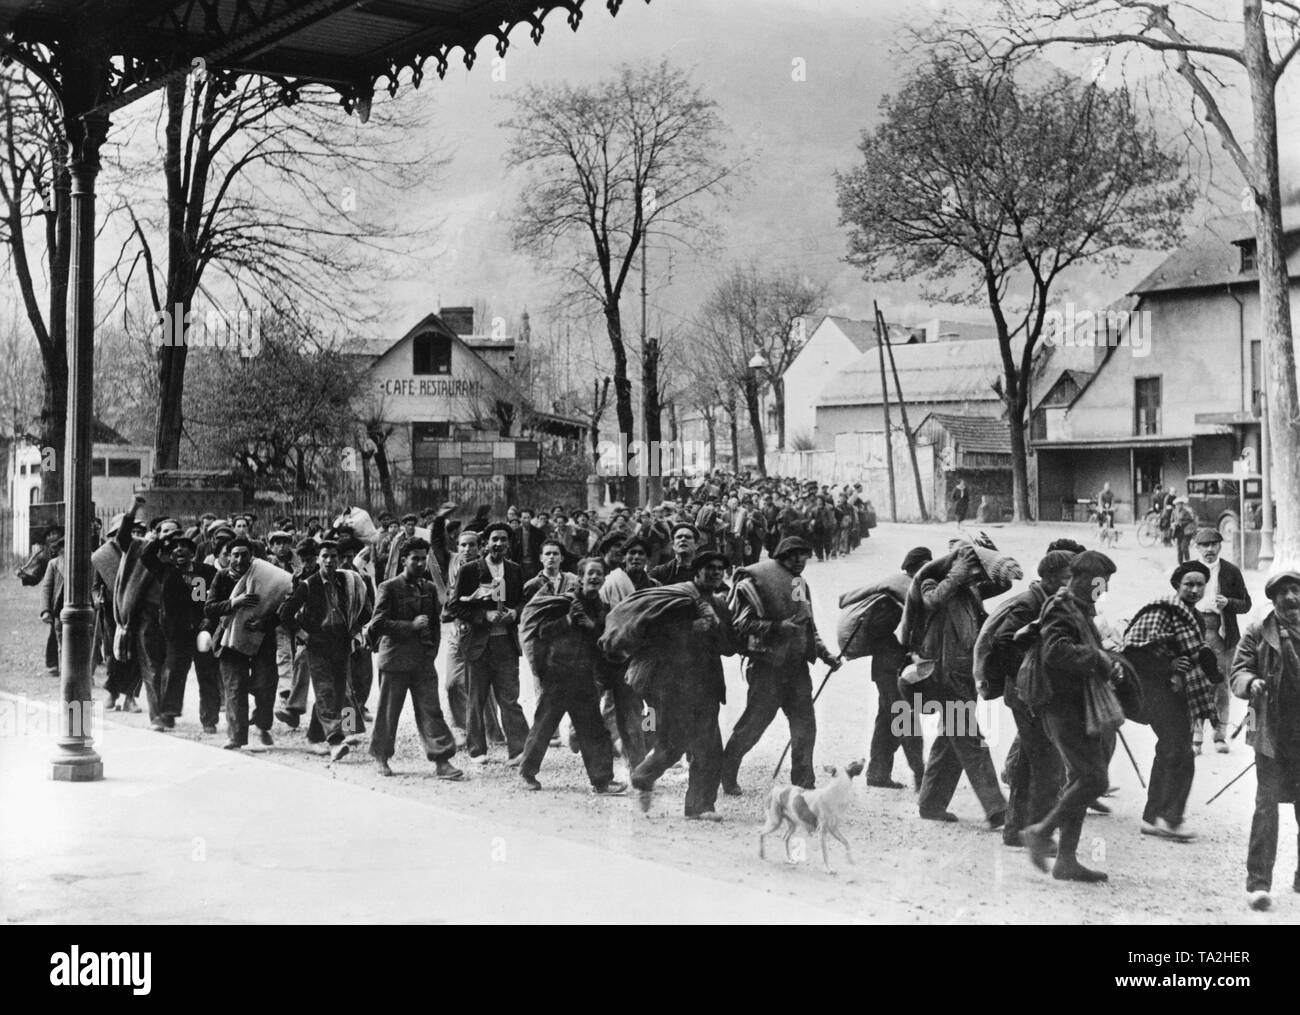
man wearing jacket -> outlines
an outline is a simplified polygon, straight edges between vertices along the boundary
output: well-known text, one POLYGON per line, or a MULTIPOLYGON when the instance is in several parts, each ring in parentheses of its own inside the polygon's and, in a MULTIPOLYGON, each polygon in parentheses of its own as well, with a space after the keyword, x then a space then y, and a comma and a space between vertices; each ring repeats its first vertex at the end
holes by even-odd
POLYGON ((1035 865, 1045 871, 1052 852, 1051 834, 1060 828, 1053 878, 1091 883, 1107 881, 1107 874, 1087 868, 1078 862, 1077 850, 1088 805, 1109 788, 1108 761, 1103 736, 1088 734, 1085 702, 1088 681, 1118 679, 1118 665, 1105 651, 1094 623, 1096 599, 1104 592, 1116 566, 1104 554, 1088 550, 1074 558, 1070 583, 1049 600, 1043 615, 1036 669, 1029 686, 1016 689, 1034 713, 1041 715, 1044 730, 1057 749, 1065 767, 1066 784, 1053 808, 1042 821, 1022 828, 1021 837, 1035 865))
MULTIPOLYGON (((1250 612, 1252 602, 1240 570, 1232 563, 1221 558, 1222 536, 1216 528, 1202 527, 1196 531, 1194 540, 1200 560, 1209 570, 1205 593, 1195 608, 1204 623, 1206 645, 1214 652, 1222 675, 1232 671, 1232 661, 1240 636, 1237 616, 1250 612)), ((1227 727, 1232 696, 1229 681, 1225 680, 1216 686, 1215 703, 1217 718, 1212 724, 1216 750, 1220 753, 1228 753, 1227 727)), ((1198 754, 1202 751, 1204 721, 1193 721, 1193 751, 1198 754)))
POLYGON ((280 622, 296 622, 307 637, 305 647, 307 665, 315 698, 309 740, 315 735, 322 737, 332 761, 337 761, 350 752, 346 737, 361 732, 364 727, 359 705, 351 698, 349 672, 353 641, 372 614, 365 601, 365 587, 359 575, 339 568, 339 543, 326 539, 319 544, 318 569, 296 587, 280 609, 280 622))
POLYGON ((1020 830, 1026 825, 1040 822, 1050 811, 1060 790, 1061 774, 1059 755, 1039 720, 1016 692, 1015 677, 1026 652, 1015 644, 1016 633, 1039 618, 1048 599, 1071 580, 1073 552, 1048 551, 1038 566, 1039 581, 1031 583, 1028 589, 1001 605, 984 625, 976 642, 974 671, 977 687, 983 695, 992 671, 997 669, 1006 679, 1002 698, 1011 711, 1018 733, 1008 754, 1006 768, 1009 798, 1003 834, 1004 844, 1014 847, 1022 845, 1020 830))
POLYGON ((721 783, 725 794, 738 797, 742 792, 737 782, 739 766, 745 754, 757 744, 779 710, 785 712, 791 733, 791 782, 807 790, 815 787, 813 759, 816 731, 809 664, 820 658, 833 673, 841 664, 820 639, 811 610, 811 594, 803 573, 814 550, 805 540, 788 537, 777 546, 775 559, 737 570, 732 595, 732 608, 736 633, 750 649, 745 671, 748 687, 747 704, 724 750, 721 783))
POLYGON ((507 743, 509 763, 516 766, 521 761, 529 727, 518 701, 520 644, 518 634, 519 612, 523 604, 523 581, 519 566, 505 558, 512 532, 504 521, 488 525, 483 534, 487 542, 487 556, 461 566, 448 612, 452 617, 465 621, 459 648, 468 665, 469 688, 467 746, 471 759, 481 764, 487 762, 487 742, 482 713, 490 694, 495 694, 507 743))
POLYGON ((699 531, 693 525, 682 523, 674 526, 672 530, 672 539, 673 559, 650 570, 648 575, 662 586, 692 581, 694 577, 693 560, 696 553, 700 537, 699 531))
POLYGON ((404 544, 405 559, 402 574, 379 585, 371 632, 378 640, 379 698, 370 747, 381 776, 393 775, 388 763, 394 752, 397 726, 409 691, 416 725, 428 759, 436 764, 436 777, 457 782, 464 774, 450 763, 457 747, 440 709, 438 679, 435 663, 440 641, 440 609, 435 584, 427 575, 431 545, 417 537, 404 544))
POLYGON ((166 647, 162 675, 163 712, 172 722, 183 713, 184 694, 191 664, 196 668, 200 695, 199 715, 203 733, 215 734, 222 693, 219 661, 209 653, 196 653, 196 637, 204 623, 204 610, 208 595, 215 582, 216 568, 195 560, 197 546, 193 539, 168 537, 151 543, 142 554, 142 563, 161 585, 160 623, 166 647), (171 554, 169 563, 161 559, 162 551, 171 554))
MULTIPOLYGON (((1255 750, 1256 796, 1247 857, 1247 890, 1249 907, 1262 911, 1272 907, 1272 876, 1276 858, 1279 824, 1278 807, 1281 802, 1292 801, 1300 823, 1300 617, 1300 570, 1287 570, 1270 577, 1265 586, 1265 594, 1274 607, 1262 622, 1250 625, 1240 642, 1233 663, 1232 688, 1235 695, 1250 702, 1246 740, 1255 750)), ((1293 889, 1300 893, 1300 869, 1293 880, 1293 889)))
POLYGON ((973 652, 979 630, 986 617, 981 601, 1006 590, 1010 583, 994 583, 974 545, 961 541, 949 555, 924 566, 913 581, 904 610, 901 641, 913 654, 919 668, 930 670, 934 697, 940 705, 940 727, 927 761, 918 801, 921 818, 950 822, 958 819, 947 809, 963 771, 967 774, 992 828, 999 828, 1004 824, 1006 804, 988 748, 976 724, 974 710, 976 691, 973 675, 973 652))
MULTIPOLYGON (((904 785, 893 780, 892 773, 895 756, 900 747, 913 774, 914 788, 919 791, 924 773, 923 741, 919 721, 908 700, 899 690, 898 679, 907 655, 892 631, 877 647, 871 658, 871 678, 878 691, 878 704, 870 746, 866 780, 870 787, 900 789, 904 785)), ((933 558, 927 547, 915 547, 907 553, 898 571, 878 583, 842 596, 838 604, 842 610, 857 602, 882 594, 890 596, 900 607, 905 603, 914 575, 933 558)))
MULTIPOLYGON (((226 749, 239 750, 248 743, 249 725, 248 696, 253 695, 255 707, 250 722, 259 729, 261 744, 272 746, 271 730, 278 673, 276 667, 274 630, 278 619, 273 612, 255 620, 249 620, 245 626, 252 630, 262 629, 264 635, 251 655, 230 646, 222 647, 220 632, 214 635, 214 652, 219 652, 219 663, 225 700, 227 731, 226 749)), ((252 591, 234 595, 236 587, 253 565, 252 541, 240 535, 229 543, 230 568, 216 573, 204 611, 209 626, 215 627, 228 617, 233 619, 241 611, 259 607, 261 595, 252 591)))

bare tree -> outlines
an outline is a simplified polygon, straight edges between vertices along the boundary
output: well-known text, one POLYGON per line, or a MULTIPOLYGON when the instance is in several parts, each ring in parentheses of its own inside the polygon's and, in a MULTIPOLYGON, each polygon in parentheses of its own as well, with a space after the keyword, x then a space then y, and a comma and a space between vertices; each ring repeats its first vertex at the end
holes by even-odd
MULTIPOLYGON (((388 253, 414 256, 413 227, 397 225, 381 212, 395 192, 411 189, 441 165, 420 146, 422 121, 409 104, 387 103, 375 107, 374 122, 367 128, 338 122, 337 104, 324 89, 307 89, 288 113, 280 86, 270 80, 246 77, 229 86, 217 76, 196 74, 171 80, 164 90, 160 119, 162 165, 144 160, 126 149, 118 166, 123 207, 131 223, 131 235, 115 266, 125 295, 140 272, 149 322, 171 315, 172 337, 155 324, 160 398, 154 436, 158 469, 178 467, 184 420, 184 391, 188 344, 176 341, 202 290, 213 304, 209 314, 222 322, 255 320, 270 304, 295 317, 308 306, 316 317, 357 324, 372 318, 365 281, 388 253), (160 168, 164 182, 160 192, 155 181, 160 168), (402 105, 400 121, 391 108, 402 105)), ((191 328, 213 325, 200 313, 191 328)))
MULTIPOLYGON (((43 382, 38 424, 40 445, 56 448, 61 457, 65 446, 68 378, 67 339, 67 289, 70 247, 70 180, 66 165, 67 148, 59 105, 49 89, 18 65, 11 65, 0 77, 0 233, 6 260, 13 270, 22 304, 32 334, 39 349, 43 382)), ((57 469, 42 476, 42 496, 51 502, 63 499, 63 469, 57 469)), ((24 433, 32 421, 22 420, 24 433)))
POLYGON ((826 285, 806 279, 791 271, 765 270, 755 263, 733 266, 715 287, 701 310, 699 325, 702 342, 711 352, 714 365, 742 396, 754 438, 758 472, 766 476, 765 433, 762 405, 763 389, 772 386, 778 415, 780 440, 784 446, 784 393, 782 376, 807 341, 807 335, 801 321, 825 302, 826 285))
POLYGON ((861 139, 862 164, 837 177, 842 223, 852 227, 849 259, 873 279, 908 279, 920 276, 939 282, 948 297, 987 304, 995 325, 1003 367, 998 393, 1005 404, 1013 457, 1014 516, 1020 521, 1030 518, 1025 424, 1030 373, 1053 286, 1063 272, 1079 262, 1164 243, 1182 234, 1182 217, 1195 196, 1182 159, 1163 145, 1153 128, 1137 114, 1126 91, 1109 91, 1053 71, 1039 86, 1026 85, 996 67, 971 67, 937 52, 911 76, 897 96, 881 101, 881 125, 861 139), (1030 293, 1021 315, 1012 284, 1026 284, 1030 293))
POLYGON ((1001 0, 995 23, 962 30, 956 36, 970 48, 1001 59, 1056 46, 1095 47, 1109 55, 1143 51, 1158 54, 1195 100, 1195 108, 1227 151, 1245 183, 1247 206, 1254 212, 1263 341, 1266 352, 1268 425, 1272 446, 1273 495, 1278 507, 1277 556, 1288 560, 1300 559, 1300 412, 1290 307, 1289 281, 1283 240, 1276 95, 1280 80, 1300 49, 1300 6, 1292 0, 1242 0, 1240 19, 1188 2, 1143 2, 1139 0, 1001 0), (1229 98, 1244 78, 1250 97, 1250 123, 1231 123, 1229 98))
POLYGON ((525 170, 527 181, 518 207, 515 244, 547 265, 563 265, 570 296, 600 311, 612 353, 616 411, 619 428, 631 438, 635 432, 632 390, 621 304, 627 280, 648 230, 679 243, 705 242, 707 221, 700 211, 701 198, 726 194, 735 167, 721 160, 723 125, 713 101, 684 72, 664 62, 657 65, 623 66, 615 77, 591 86, 532 86, 515 100, 515 114, 502 124, 512 132, 509 165, 525 170))

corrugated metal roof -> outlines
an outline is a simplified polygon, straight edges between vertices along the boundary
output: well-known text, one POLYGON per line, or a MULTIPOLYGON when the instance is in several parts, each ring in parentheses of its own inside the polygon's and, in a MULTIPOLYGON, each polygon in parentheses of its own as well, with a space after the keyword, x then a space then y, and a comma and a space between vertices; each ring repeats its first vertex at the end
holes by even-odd
MULTIPOLYGON (((993 384, 1003 373, 997 341, 955 341, 892 346, 903 395, 908 403, 983 400, 998 400, 993 384)), ((856 360, 828 382, 815 404, 822 406, 874 405, 882 403, 880 369, 875 349, 856 360)), ((894 382, 886 357, 886 371, 891 404, 896 398, 894 382)), ((1024 340, 1013 342, 1013 354, 1018 358, 1024 340)))

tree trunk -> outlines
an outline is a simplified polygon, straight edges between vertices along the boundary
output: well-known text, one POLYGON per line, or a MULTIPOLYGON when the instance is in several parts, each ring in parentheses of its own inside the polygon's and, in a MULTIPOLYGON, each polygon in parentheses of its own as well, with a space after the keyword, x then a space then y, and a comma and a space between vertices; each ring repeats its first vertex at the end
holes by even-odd
POLYGON ((1252 97, 1256 179, 1252 180, 1255 204, 1261 324, 1267 364, 1267 404, 1272 463, 1261 463, 1262 469, 1271 469, 1272 497, 1277 505, 1275 559, 1290 564, 1300 556, 1300 421, 1297 417, 1296 365, 1291 327, 1288 272, 1283 254, 1276 103, 1271 61, 1259 0, 1245 0, 1245 54, 1252 97))
POLYGON ((659 400, 659 372, 660 348, 658 340, 647 338, 642 357, 642 402, 649 470, 647 482, 648 503, 660 503, 663 498, 662 473, 663 469, 661 407, 659 400))
POLYGON ((669 419, 669 424, 670 440, 675 443, 680 440, 680 429, 676 401, 670 401, 667 406, 669 419))
POLYGON ((711 412, 704 416, 706 427, 709 453, 708 466, 710 470, 716 467, 717 455, 717 426, 716 415, 711 412))
POLYGON ((727 409, 732 449, 732 471, 738 473, 740 465, 740 449, 738 417, 735 394, 731 393, 727 409))
MULTIPOLYGON (((614 382, 616 401, 616 417, 620 432, 627 435, 628 447, 634 441, 635 433, 632 387, 628 374, 628 363, 622 332, 621 317, 617 302, 611 298, 606 304, 605 313, 608 334, 614 358, 614 382)), ((615 481, 614 485, 619 489, 617 499, 630 506, 636 501, 637 483, 627 476, 627 463, 623 462, 622 478, 615 481)))
POLYGON ((183 390, 187 348, 184 337, 185 318, 192 308, 192 287, 186 284, 189 277, 185 246, 187 201, 182 185, 182 133, 185 98, 185 78, 178 78, 167 84, 164 171, 167 187, 167 211, 168 231, 165 303, 159 310, 172 313, 172 338, 165 337, 159 352, 159 401, 155 430, 155 470, 173 470, 178 468, 183 418, 183 390))
POLYGON ((776 377, 773 381, 772 386, 777 417, 778 435, 778 450, 783 451, 788 450, 786 443, 785 398, 783 377, 776 377))
MULTIPOLYGON (((747 376, 744 383, 745 400, 754 438, 757 470, 760 476, 766 477, 765 450, 765 436, 763 426, 761 404, 759 394, 759 386, 756 378, 752 376, 747 376)), ((736 466, 736 471, 739 472, 739 457, 736 466)))
POLYGON ((1013 520, 1018 522, 1031 521, 1035 515, 1030 511, 1027 460, 1027 447, 1024 424, 1027 408, 1023 385, 1017 397, 1010 400, 1008 407, 1008 422, 1010 433, 1012 455, 1013 491, 1013 520))
POLYGON ((394 516, 398 512, 386 450, 386 437, 382 432, 373 431, 368 435, 375 445, 375 459, 378 476, 386 510, 394 516))
POLYGON ((363 499, 368 511, 371 506, 372 500, 372 493, 370 471, 370 460, 373 456, 373 453, 369 454, 363 454, 362 459, 362 487, 363 499))

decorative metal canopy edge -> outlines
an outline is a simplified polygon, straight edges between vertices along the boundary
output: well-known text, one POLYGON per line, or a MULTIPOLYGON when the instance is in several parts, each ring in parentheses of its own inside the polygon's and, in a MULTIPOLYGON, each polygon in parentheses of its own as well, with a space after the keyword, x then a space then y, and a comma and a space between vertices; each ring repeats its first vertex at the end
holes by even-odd
MULTIPOLYGON (((567 12, 567 23, 576 32, 589 0, 133 0, 87 0, 80 2, 0 0, 0 60, 22 62, 57 90, 63 79, 63 50, 92 41, 109 57, 108 79, 87 114, 109 114, 174 79, 196 71, 212 76, 222 93, 230 93, 240 75, 259 75, 277 83, 283 103, 292 105, 306 85, 325 85, 338 92, 344 109, 366 118, 375 88, 383 81, 390 95, 397 94, 401 72, 410 71, 412 87, 420 87, 427 61, 433 60, 439 79, 446 76, 454 52, 460 49, 467 70, 475 65, 478 45, 490 38, 498 55, 505 56, 515 29, 526 24, 534 44, 541 44, 545 20, 555 9, 567 12)), ((616 16, 625 0, 604 0, 605 7, 616 16)))

